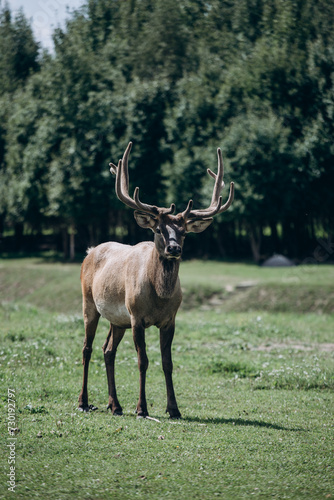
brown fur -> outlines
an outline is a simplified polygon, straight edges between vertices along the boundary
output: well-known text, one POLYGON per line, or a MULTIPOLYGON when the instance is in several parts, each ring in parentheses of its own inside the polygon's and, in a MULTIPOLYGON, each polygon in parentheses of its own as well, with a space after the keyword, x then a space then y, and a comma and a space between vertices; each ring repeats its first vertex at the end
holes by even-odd
MULTIPOLYGON (((114 377, 114 360, 118 344, 123 336, 125 329, 132 328, 139 359, 139 367, 142 373, 141 378, 144 379, 148 363, 144 346, 144 329, 155 324, 167 339, 162 341, 162 347, 168 351, 174 331, 176 313, 181 303, 182 295, 178 276, 179 260, 173 259, 169 260, 160 256, 155 244, 151 242, 144 242, 132 247, 111 242, 100 245, 89 252, 82 265, 81 276, 83 299, 83 310, 86 334, 83 351, 84 377, 83 386, 79 399, 79 407, 86 411, 91 408, 88 404, 87 383, 89 361, 98 320, 101 315, 110 321, 110 330, 104 348, 109 388, 109 406, 114 414, 122 414, 122 409, 117 398, 114 377)), ((171 375, 171 354, 167 352, 161 356, 166 359, 163 366, 165 373, 167 369, 166 381, 169 398, 167 402, 167 410, 172 417, 180 417, 173 389, 171 375)), ((138 415, 143 416, 148 415, 143 381, 141 395, 137 408, 138 415)))
POLYGON ((211 205, 205 210, 193 210, 191 199, 185 211, 174 216, 175 204, 168 209, 140 203, 138 187, 133 198, 129 197, 128 158, 132 143, 129 144, 117 167, 110 163, 112 172, 116 173, 116 193, 121 201, 135 210, 134 214, 137 222, 141 227, 151 229, 155 234, 154 242, 145 242, 132 246, 111 242, 89 249, 82 265, 81 274, 85 336, 83 351, 83 362, 84 368, 82 389, 79 398, 79 408, 84 411, 96 408, 88 403, 88 372, 93 343, 100 315, 104 317, 110 322, 110 329, 103 349, 107 374, 109 394, 109 407, 116 416, 122 414, 122 408, 117 397, 114 372, 114 367, 117 348, 123 337, 126 329, 131 328, 134 342, 137 352, 140 377, 140 388, 137 414, 144 417, 148 416, 145 388, 146 374, 148 363, 145 340, 145 328, 154 325, 160 329, 160 344, 163 370, 165 375, 167 394, 167 411, 172 419, 181 417, 176 401, 172 378, 173 367, 171 349, 175 328, 175 318, 182 299, 182 295, 178 273, 184 238, 187 232, 200 232, 207 228, 213 220, 211 216, 226 210, 233 201, 233 183, 228 201, 222 207, 220 194, 223 184, 223 170, 221 153, 218 148, 218 174, 209 171, 210 175, 215 178, 215 183, 211 205))

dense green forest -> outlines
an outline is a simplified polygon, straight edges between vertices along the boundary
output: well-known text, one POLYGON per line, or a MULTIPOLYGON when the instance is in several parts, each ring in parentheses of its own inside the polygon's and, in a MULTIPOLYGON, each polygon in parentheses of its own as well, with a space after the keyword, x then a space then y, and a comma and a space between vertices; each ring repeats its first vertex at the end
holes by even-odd
POLYGON ((213 181, 206 173, 206 168, 217 169, 217 146, 222 148, 225 167, 225 183, 234 180, 236 189, 234 205, 216 220, 214 225, 200 236, 188 237, 185 255, 239 258, 252 256, 256 261, 277 251, 301 260, 315 249, 317 237, 330 237, 334 227, 334 3, 322 0, 87 0, 81 9, 72 12, 64 28, 54 31, 54 53, 44 52, 34 38, 30 24, 21 12, 14 17, 6 4, 0 9, 0 227, 2 251, 16 251, 53 246, 73 258, 75 251, 81 252, 88 246, 112 239, 134 243, 151 236, 136 226, 132 212, 118 201, 108 166, 110 161, 117 162, 130 140, 134 142, 129 164, 131 187, 140 186, 142 200, 163 206, 175 201, 178 211, 184 210, 189 199, 199 208, 209 205, 213 181))

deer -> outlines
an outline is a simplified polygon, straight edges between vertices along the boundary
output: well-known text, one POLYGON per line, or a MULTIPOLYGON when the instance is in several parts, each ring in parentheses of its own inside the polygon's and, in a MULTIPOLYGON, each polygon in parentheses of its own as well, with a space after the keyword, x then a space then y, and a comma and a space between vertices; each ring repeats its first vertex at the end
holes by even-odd
POLYGON ((100 316, 107 319, 110 324, 109 332, 103 347, 109 394, 108 407, 114 415, 123 415, 123 410, 118 400, 115 382, 115 362, 116 352, 126 330, 131 328, 138 361, 139 377, 139 399, 136 409, 137 417, 150 418, 147 406, 145 384, 149 361, 146 352, 145 329, 153 325, 160 330, 160 348, 167 395, 167 406, 166 411, 172 419, 181 418, 175 395, 172 376, 173 368, 171 348, 174 336, 176 315, 182 300, 182 295, 179 277, 179 269, 185 235, 190 232, 199 233, 205 230, 213 221, 213 217, 225 211, 231 206, 234 196, 234 182, 230 183, 229 197, 226 203, 222 204, 221 190, 224 186, 224 171, 221 148, 217 149, 218 159, 218 174, 208 169, 208 174, 215 180, 211 202, 208 208, 195 210, 191 199, 184 211, 173 216, 176 207, 173 202, 168 209, 144 203, 139 199, 139 188, 136 186, 132 199, 129 193, 128 159, 132 145, 130 141, 118 165, 109 164, 111 173, 116 174, 115 190, 118 198, 124 204, 134 210, 134 216, 137 223, 141 228, 153 230, 155 241, 144 241, 133 246, 114 242, 103 243, 89 250, 82 264, 81 273, 85 335, 82 353, 83 371, 83 379, 78 408, 86 412, 98 408, 88 404, 88 373, 93 343, 100 316))

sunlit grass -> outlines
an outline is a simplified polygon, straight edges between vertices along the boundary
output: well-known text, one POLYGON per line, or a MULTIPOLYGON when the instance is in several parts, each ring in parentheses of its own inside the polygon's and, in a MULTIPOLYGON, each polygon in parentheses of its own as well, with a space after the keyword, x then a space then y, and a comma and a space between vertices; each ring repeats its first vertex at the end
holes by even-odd
MULTIPOLYGON (((90 400, 100 408, 97 412, 87 415, 76 411, 82 376, 81 351, 83 336, 83 322, 80 316, 51 313, 23 305, 5 304, 1 309, 1 385, 16 389, 19 434, 17 444, 17 497, 22 498, 46 497, 64 500, 84 490, 84 498, 162 498, 176 495, 180 498, 246 498, 250 497, 323 498, 333 490, 331 448, 333 389, 333 351, 329 347, 334 319, 318 315, 229 314, 215 311, 180 312, 173 351, 175 387, 183 421, 170 421, 165 413, 165 388, 161 365, 157 329, 149 328, 147 336, 149 362, 147 393, 150 415, 159 421, 136 421, 134 410, 138 395, 138 374, 136 356, 129 331, 126 335, 118 351, 116 367, 119 397, 124 409, 124 417, 113 417, 107 410, 107 386, 101 346, 107 333, 107 323, 102 321, 97 334, 91 363, 89 389, 90 400)), ((2 399, 2 415, 6 414, 6 395, 2 399)))
MULTIPOLYGON (((15 496, 19 498, 69 499, 73 497, 97 499, 167 498, 177 496, 181 499, 196 498, 329 498, 333 490, 332 456, 334 365, 333 347, 334 315, 318 313, 274 312, 249 307, 246 311, 226 310, 226 302, 200 303, 195 309, 179 311, 173 348, 174 368, 174 383, 182 420, 172 422, 165 413, 166 403, 165 384, 161 364, 158 330, 153 327, 147 330, 147 349, 150 362, 147 378, 147 395, 149 414, 157 420, 137 420, 134 411, 138 396, 138 368, 131 332, 127 332, 119 348, 116 361, 116 378, 119 398, 124 410, 124 417, 113 417, 106 409, 108 392, 102 348, 108 329, 108 323, 101 319, 94 344, 89 377, 89 401, 99 407, 98 411, 88 414, 78 413, 77 402, 82 380, 81 353, 84 331, 79 304, 78 276, 79 266, 51 265, 27 261, 20 267, 11 263, 1 268, 8 292, 0 308, 0 381, 4 389, 1 400, 1 419, 6 427, 7 388, 15 389, 18 428, 16 452, 17 484, 15 496), (54 289, 54 301, 45 295, 54 289), (14 302, 15 293, 21 294, 14 302)), ((207 282, 198 272, 199 263, 195 262, 186 266, 189 287, 199 278, 198 289, 212 284, 211 269, 226 275, 225 264, 207 265, 207 282)), ((243 275, 243 265, 234 267, 231 283, 253 279, 256 268, 251 265, 247 275, 243 275)), ((247 292, 241 290, 226 301, 247 299, 247 292)), ((3 472, 7 470, 7 457, 2 455, 3 472)), ((270 269, 265 287, 270 285, 273 275, 270 269)), ((2 443, 5 451, 7 436, 3 432, 2 443)), ((330 275, 331 269, 320 267, 326 275, 330 275)), ((3 488, 0 497, 7 498, 7 490, 3 488)), ((327 276, 318 277, 326 284, 327 276)))

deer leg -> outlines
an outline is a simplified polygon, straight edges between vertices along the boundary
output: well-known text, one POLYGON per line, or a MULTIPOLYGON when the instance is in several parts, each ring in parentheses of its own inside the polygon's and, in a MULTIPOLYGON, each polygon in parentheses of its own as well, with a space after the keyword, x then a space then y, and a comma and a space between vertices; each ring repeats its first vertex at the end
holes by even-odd
POLYGON ((134 325, 132 328, 134 342, 138 357, 138 364, 140 376, 140 386, 139 399, 136 410, 138 417, 144 417, 148 416, 146 397, 145 387, 146 379, 146 372, 149 364, 146 352, 145 335, 145 330, 143 326, 139 325, 134 325))
POLYGON ((182 418, 178 408, 175 396, 172 378, 173 365, 172 360, 171 347, 174 335, 175 327, 174 324, 169 327, 160 329, 160 343, 162 362, 163 369, 165 377, 167 393, 167 406, 166 413, 168 412, 170 414, 170 418, 182 418))
POLYGON ((79 396, 79 409, 83 411, 96 410, 94 409, 98 409, 92 405, 88 405, 88 389, 87 391, 89 363, 91 356, 92 350, 92 346, 95 336, 96 330, 100 316, 96 309, 91 311, 84 310, 85 336, 84 344, 83 349, 83 383, 81 392, 79 396))
POLYGON ((109 398, 108 406, 111 410, 114 415, 122 415, 123 413, 122 408, 118 400, 116 391, 114 370, 115 360, 117 348, 123 337, 126 329, 122 329, 110 324, 110 328, 108 336, 103 348, 105 362, 108 382, 109 398))

